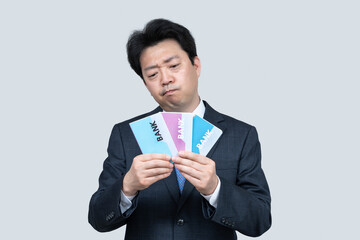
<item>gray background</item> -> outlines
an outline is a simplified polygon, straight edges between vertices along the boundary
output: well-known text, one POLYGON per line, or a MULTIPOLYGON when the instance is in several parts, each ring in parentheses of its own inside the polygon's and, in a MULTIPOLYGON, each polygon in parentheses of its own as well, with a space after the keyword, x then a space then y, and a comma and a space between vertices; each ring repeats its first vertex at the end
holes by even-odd
MULTIPOLYGON (((1 114, 0 135, 1 239, 122 239, 125 227, 109 233, 97 233, 87 222, 88 201, 97 187, 97 179, 101 170, 111 129, 114 124, 155 108, 155 103, 141 81, 130 68, 126 60, 125 43, 132 30, 142 28, 147 21, 160 17, 168 18, 187 26, 195 36, 202 65, 199 94, 218 110, 256 126, 262 143, 264 169, 271 189, 273 222, 272 228, 258 239, 359 239, 359 175, 359 98, 360 62, 359 5, 358 1, 207 1, 144 1, 140 2, 102 1, 9 1, 0 2, 0 94, 1 114)), ((251 239, 239 234, 240 239, 251 239)))

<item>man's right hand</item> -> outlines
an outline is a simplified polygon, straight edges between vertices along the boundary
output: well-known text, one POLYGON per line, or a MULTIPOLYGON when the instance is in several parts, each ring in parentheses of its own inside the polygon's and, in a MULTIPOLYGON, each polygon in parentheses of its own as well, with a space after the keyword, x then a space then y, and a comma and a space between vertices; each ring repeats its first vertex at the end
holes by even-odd
POLYGON ((173 164, 168 161, 172 158, 169 155, 156 153, 150 153, 146 154, 139 155, 134 158, 130 170, 126 174, 123 180, 122 190, 126 196, 131 196, 135 195, 139 191, 145 189, 154 183, 169 176, 173 170, 173 164))

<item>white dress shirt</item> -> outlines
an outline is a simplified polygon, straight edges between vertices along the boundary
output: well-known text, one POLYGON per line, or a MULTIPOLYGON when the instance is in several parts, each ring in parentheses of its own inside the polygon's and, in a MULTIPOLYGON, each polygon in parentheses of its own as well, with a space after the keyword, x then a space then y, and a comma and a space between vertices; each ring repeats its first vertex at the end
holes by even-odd
MULTIPOLYGON (((216 208, 217 206, 219 192, 221 183, 219 177, 218 178, 218 184, 215 190, 212 194, 208 195, 204 195, 200 193, 212 206, 216 208)), ((132 206, 132 202, 130 201, 137 195, 131 196, 126 196, 121 189, 121 196, 120 209, 123 214, 126 210, 127 210, 132 206)), ((205 110, 205 106, 202 100, 200 103, 197 107, 192 113, 195 115, 195 114, 201 117, 202 119, 204 116, 205 110)))

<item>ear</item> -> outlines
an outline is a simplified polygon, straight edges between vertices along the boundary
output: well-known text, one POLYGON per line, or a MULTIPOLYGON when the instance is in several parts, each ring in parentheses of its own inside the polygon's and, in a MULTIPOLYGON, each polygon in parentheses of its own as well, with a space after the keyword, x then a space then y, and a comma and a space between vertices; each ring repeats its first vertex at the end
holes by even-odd
POLYGON ((201 64, 200 60, 198 56, 195 56, 194 59, 194 64, 193 64, 195 68, 197 75, 198 79, 200 77, 201 69, 201 64))

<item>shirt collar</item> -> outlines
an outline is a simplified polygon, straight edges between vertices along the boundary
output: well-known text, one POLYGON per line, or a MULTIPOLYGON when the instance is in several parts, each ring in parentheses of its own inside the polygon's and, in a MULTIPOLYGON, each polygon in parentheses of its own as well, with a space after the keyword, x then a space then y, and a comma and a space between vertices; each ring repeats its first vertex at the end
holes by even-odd
POLYGON ((200 98, 200 102, 196 109, 192 112, 195 116, 195 114, 202 118, 204 117, 205 111, 205 106, 202 100, 200 98))

